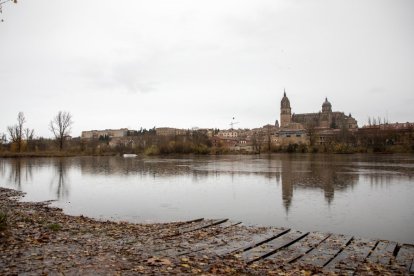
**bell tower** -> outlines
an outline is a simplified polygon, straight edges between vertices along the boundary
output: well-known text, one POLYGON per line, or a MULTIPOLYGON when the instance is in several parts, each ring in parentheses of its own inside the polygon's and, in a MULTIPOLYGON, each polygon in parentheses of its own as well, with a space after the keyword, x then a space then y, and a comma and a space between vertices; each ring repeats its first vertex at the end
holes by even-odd
POLYGON ((286 127, 291 121, 291 111, 290 102, 286 95, 285 89, 284 91, 284 96, 281 101, 280 116, 280 127, 286 127))

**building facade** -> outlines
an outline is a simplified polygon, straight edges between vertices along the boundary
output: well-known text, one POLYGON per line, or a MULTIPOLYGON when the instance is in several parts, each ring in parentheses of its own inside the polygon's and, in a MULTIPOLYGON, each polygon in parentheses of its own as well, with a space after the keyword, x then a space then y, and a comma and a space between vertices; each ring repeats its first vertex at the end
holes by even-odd
POLYGON ((109 138, 115 138, 124 137, 128 136, 128 131, 130 131, 126 128, 122 128, 120 129, 114 129, 96 130, 86 131, 82 131, 81 136, 82 139, 90 139, 109 138))
POLYGON ((167 127, 159 127, 161 128, 156 128, 156 135, 159 136, 173 136, 182 135, 186 135, 189 131, 184 129, 180 129, 167 127))
POLYGON ((283 128, 287 127, 290 124, 292 116, 291 115, 291 111, 290 102, 286 95, 286 93, 284 90, 284 96, 281 101, 280 114, 280 127, 283 128))
POLYGON ((306 130, 317 128, 317 129, 321 128, 328 129, 326 128, 335 129, 358 129, 357 121, 353 118, 351 114, 347 115, 346 116, 344 112, 332 111, 332 106, 330 102, 326 98, 322 105, 322 111, 315 113, 291 114, 291 109, 290 102, 284 91, 284 95, 281 101, 280 114, 280 128, 289 128, 289 124, 293 123, 297 123, 302 125, 306 130))

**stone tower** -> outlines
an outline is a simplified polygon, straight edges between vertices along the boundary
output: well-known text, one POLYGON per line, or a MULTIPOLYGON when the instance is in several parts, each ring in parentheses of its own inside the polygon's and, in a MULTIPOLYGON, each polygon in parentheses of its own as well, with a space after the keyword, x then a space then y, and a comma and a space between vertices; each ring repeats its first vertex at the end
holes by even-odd
POLYGON ((331 127, 332 121, 332 106, 330 102, 325 97, 325 101, 322 105, 322 114, 320 120, 320 127, 328 128, 331 127))
POLYGON ((291 121, 291 111, 290 102, 286 95, 286 93, 284 90, 284 96, 281 101, 280 116, 280 127, 286 127, 291 121))
POLYGON ((322 112, 325 113, 331 113, 332 111, 332 107, 331 103, 326 99, 328 98, 325 98, 325 102, 322 105, 322 112))

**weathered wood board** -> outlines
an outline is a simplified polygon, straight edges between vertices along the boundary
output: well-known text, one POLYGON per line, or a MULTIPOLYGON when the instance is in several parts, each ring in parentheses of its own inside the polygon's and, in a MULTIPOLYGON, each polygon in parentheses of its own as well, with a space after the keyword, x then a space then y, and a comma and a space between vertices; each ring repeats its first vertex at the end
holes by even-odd
POLYGON ((233 222, 228 220, 224 222, 219 224, 211 224, 207 227, 203 227, 193 231, 187 231, 180 235, 170 236, 171 242, 169 246, 165 246, 157 248, 154 252, 157 255, 173 256, 177 256, 190 253, 194 251, 201 250, 196 246, 202 241, 207 241, 217 239, 213 236, 222 235, 226 235, 226 233, 232 230, 232 228, 237 226, 241 222, 233 222))
POLYGON ((408 271, 412 270, 412 265, 414 258, 414 245, 411 245, 403 244, 397 254, 396 259, 396 263, 403 267, 404 267, 405 270, 408 271))
POLYGON ((342 250, 352 238, 351 236, 340 235, 336 234, 332 234, 330 237, 325 240, 315 248, 298 260, 298 264, 303 265, 310 265, 316 267, 322 268, 342 250))
POLYGON ((368 239, 358 238, 354 238, 349 245, 348 245, 337 255, 324 267, 324 270, 327 271, 333 272, 337 274, 352 274, 356 270, 358 266, 362 264, 370 253, 376 244, 376 241, 368 239))
MULTIPOLYGON (((397 243, 383 240, 379 241, 342 235, 316 232, 304 232, 281 228, 244 226, 226 219, 208 220, 199 219, 184 223, 176 223, 174 228, 170 227, 169 231, 161 230, 165 234, 152 239, 146 250, 153 253, 153 256, 176 257, 184 256, 205 258, 229 255, 243 261, 248 265, 256 266, 267 265, 275 269, 279 268, 288 269, 302 266, 319 268, 326 272, 344 275, 357 275, 372 272, 370 265, 375 264, 385 267, 390 271, 401 272, 403 268, 407 273, 413 273, 414 267, 414 245, 403 244, 399 246, 397 243)), ((374 269, 378 268, 380 272, 382 268, 374 265, 374 269)))
POLYGON ((301 257, 314 248, 319 245, 319 244, 330 236, 330 234, 315 232, 310 232, 307 236, 293 244, 271 255, 266 257, 265 260, 268 260, 280 266, 282 266, 294 261, 301 257))
POLYGON ((373 251, 369 256, 367 259, 367 262, 374 263, 379 263, 383 265, 389 265, 393 256, 394 251, 396 250, 397 244, 396 242, 384 241, 379 241, 377 245, 373 251))
POLYGON ((285 233, 290 230, 286 229, 271 228, 260 232, 252 233, 247 230, 241 229, 237 231, 231 235, 223 235, 215 236, 216 240, 208 245, 205 249, 201 250, 205 254, 211 254, 215 255, 222 256, 236 252, 241 251, 254 247, 263 243, 270 239, 274 238, 285 233))
POLYGON ((177 230, 177 234, 180 235, 188 232, 192 232, 198 230, 216 225, 226 222, 229 219, 217 219, 215 220, 205 220, 181 227, 178 229, 177 230))
POLYGON ((242 253, 241 256, 246 263, 251 263, 274 253, 279 250, 293 243, 306 236, 309 233, 305 233, 297 231, 290 231, 282 235, 259 246, 250 249, 242 253))

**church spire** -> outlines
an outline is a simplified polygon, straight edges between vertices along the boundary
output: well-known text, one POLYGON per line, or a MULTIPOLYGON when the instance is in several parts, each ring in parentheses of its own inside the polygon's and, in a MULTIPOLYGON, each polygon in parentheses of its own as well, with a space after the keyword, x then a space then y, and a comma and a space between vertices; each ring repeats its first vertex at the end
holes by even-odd
POLYGON ((281 101, 280 118, 280 127, 284 127, 288 125, 291 121, 291 111, 290 102, 287 96, 286 97, 286 92, 284 88, 284 96, 281 101))

